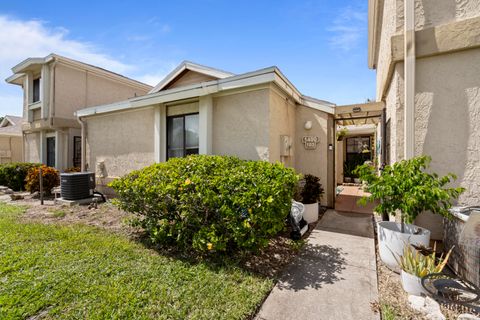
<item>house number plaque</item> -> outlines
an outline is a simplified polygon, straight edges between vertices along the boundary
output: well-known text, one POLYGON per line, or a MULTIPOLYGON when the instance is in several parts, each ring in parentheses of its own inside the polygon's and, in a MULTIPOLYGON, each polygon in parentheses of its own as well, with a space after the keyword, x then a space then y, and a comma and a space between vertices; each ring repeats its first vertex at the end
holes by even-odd
POLYGON ((315 136, 304 136, 302 139, 302 143, 304 144, 304 148, 307 150, 312 150, 316 149, 317 145, 319 141, 319 137, 315 136))

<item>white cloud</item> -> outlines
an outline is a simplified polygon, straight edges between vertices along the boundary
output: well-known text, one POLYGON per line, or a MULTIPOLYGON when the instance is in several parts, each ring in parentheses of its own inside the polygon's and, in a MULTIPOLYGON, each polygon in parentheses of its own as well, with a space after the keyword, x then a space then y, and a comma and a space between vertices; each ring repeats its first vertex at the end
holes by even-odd
POLYGON ((1 79, 0 90, 0 112, 19 114, 21 110, 22 99, 20 89, 18 96, 11 96, 11 89, 7 88, 11 84, 6 84, 3 80, 11 74, 10 68, 29 57, 42 57, 51 53, 55 53, 108 69, 120 73, 124 73, 134 70, 133 66, 117 60, 101 52, 93 44, 69 39, 67 30, 63 28, 49 28, 45 22, 36 20, 25 21, 4 15, 0 15, 0 59, 0 75, 1 79))
POLYGON ((126 72, 132 69, 132 66, 123 63, 101 52, 92 44, 68 39, 68 30, 61 28, 48 28, 45 22, 35 20, 25 21, 19 20, 6 16, 0 16, 0 46, 2 49, 0 52, 0 64, 6 63, 15 64, 28 57, 37 56, 45 56, 52 52, 85 62, 93 64, 116 72, 126 72))
POLYGON ((341 12, 333 21, 332 27, 326 29, 333 34, 329 40, 329 44, 334 48, 340 49, 344 51, 349 51, 357 48, 359 44, 363 42, 365 36, 367 31, 367 13, 365 8, 360 8, 346 7, 341 12))
POLYGON ((158 63, 155 63, 156 67, 155 68, 156 72, 148 72, 142 75, 135 77, 136 80, 140 81, 153 86, 157 85, 163 78, 167 75, 176 67, 177 67, 178 63, 171 61, 155 61, 158 63))

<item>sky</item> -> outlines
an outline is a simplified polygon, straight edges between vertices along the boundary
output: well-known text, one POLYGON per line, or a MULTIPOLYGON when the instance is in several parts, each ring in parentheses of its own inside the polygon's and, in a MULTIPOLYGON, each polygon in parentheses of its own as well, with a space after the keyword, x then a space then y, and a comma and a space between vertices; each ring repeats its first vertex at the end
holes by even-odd
POLYGON ((339 105, 364 102, 375 97, 375 72, 367 67, 367 0, 318 0, 314 1, 292 0, 222 1, 218 0, 176 1, 42 1, 0 1, 0 114, 22 115, 22 88, 2 81, 12 74, 10 68, 29 57, 43 57, 53 52, 71 58, 99 66, 149 84, 154 85, 183 61, 187 60, 238 74, 276 65, 303 94, 335 103, 339 105))

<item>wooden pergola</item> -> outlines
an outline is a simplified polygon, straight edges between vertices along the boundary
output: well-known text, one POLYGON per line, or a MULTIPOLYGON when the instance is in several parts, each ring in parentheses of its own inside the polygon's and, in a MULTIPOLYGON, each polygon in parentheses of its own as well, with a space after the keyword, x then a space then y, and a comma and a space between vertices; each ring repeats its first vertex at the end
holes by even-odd
POLYGON ((354 125, 378 124, 382 115, 383 110, 385 106, 384 102, 368 102, 368 103, 337 106, 335 108, 335 118, 336 124, 341 126, 354 125))

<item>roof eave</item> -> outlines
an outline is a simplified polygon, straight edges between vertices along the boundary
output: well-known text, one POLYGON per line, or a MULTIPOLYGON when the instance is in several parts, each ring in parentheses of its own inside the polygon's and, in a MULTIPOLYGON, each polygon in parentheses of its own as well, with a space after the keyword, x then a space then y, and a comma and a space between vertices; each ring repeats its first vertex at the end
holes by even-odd
POLYGON ((47 59, 45 58, 28 58, 16 65, 11 69, 14 74, 15 72, 15 74, 24 72, 24 71, 33 65, 40 65, 46 63, 47 59))
POLYGON ((23 73, 17 73, 15 74, 14 74, 5 79, 6 82, 10 84, 21 85, 23 84, 23 81, 20 80, 26 75, 23 73))
POLYGON ((296 102, 302 103, 302 96, 293 86, 289 86, 290 81, 284 81, 283 76, 276 66, 222 79, 215 80, 187 86, 174 88, 134 98, 113 104, 97 106, 79 110, 74 114, 78 117, 84 117, 102 113, 106 113, 123 110, 145 107, 156 104, 185 99, 212 94, 223 91, 232 90, 241 88, 251 86, 274 82, 281 88, 293 97, 296 102))
POLYGON ((378 51, 379 47, 378 42, 379 41, 378 37, 379 35, 378 28, 381 28, 381 22, 383 7, 383 0, 369 0, 368 3, 368 67, 371 69, 375 69, 378 55, 378 51))

